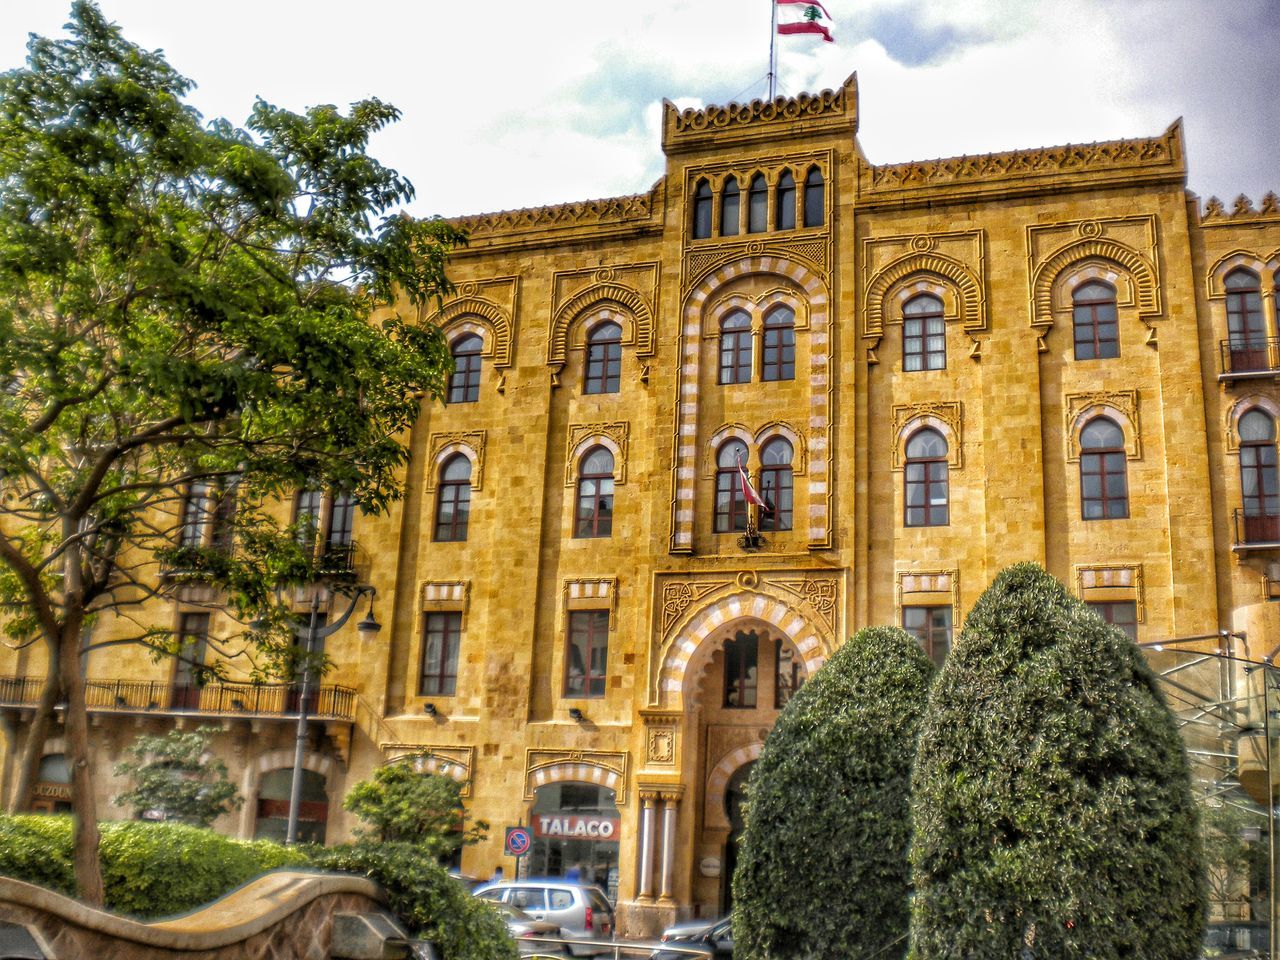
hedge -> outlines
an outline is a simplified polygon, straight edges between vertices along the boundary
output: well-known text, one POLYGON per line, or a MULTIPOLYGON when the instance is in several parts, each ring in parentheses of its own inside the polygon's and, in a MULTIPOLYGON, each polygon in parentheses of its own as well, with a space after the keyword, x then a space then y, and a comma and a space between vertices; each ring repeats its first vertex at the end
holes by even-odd
POLYGON ((1199 956, 1206 906, 1203 859, 1185 749, 1150 667, 1134 644, 1066 593, 1062 585, 1033 563, 1007 568, 978 600, 934 685, 921 729, 913 788, 913 872, 912 943, 914 960, 1010 958, 1188 960, 1199 956))
POLYGON ((864 628, 838 651, 789 702, 767 740, 748 782, 745 831, 733 880, 735 956, 753 960, 818 957, 893 959, 905 955, 908 924, 909 789, 918 719, 923 711, 935 668, 910 636, 896 627, 864 628))

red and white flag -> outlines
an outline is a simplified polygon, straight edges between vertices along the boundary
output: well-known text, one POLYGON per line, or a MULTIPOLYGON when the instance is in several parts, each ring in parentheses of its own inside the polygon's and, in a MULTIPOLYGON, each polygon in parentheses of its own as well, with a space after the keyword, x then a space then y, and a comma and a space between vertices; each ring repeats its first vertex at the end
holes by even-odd
POLYGON ((778 14, 777 31, 779 35, 810 34, 821 35, 826 42, 833 42, 832 18, 823 5, 815 0, 775 0, 778 14))
POLYGON ((767 507, 765 502, 756 491, 750 481, 747 473, 740 457, 737 462, 740 480, 742 496, 745 501, 750 504, 767 507))

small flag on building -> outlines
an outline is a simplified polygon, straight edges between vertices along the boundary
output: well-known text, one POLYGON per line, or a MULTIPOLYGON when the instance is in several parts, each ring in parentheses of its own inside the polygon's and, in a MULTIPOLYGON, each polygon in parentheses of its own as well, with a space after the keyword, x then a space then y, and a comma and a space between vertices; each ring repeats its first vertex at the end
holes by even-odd
POLYGON ((741 459, 742 458, 738 458, 737 465, 740 478, 742 497, 747 503, 759 506, 766 506, 765 502, 759 495, 751 483, 741 459))
POLYGON ((820 35, 828 42, 834 42, 832 30, 832 18, 823 5, 815 0, 775 0, 778 15, 777 30, 778 35, 809 34, 820 35))

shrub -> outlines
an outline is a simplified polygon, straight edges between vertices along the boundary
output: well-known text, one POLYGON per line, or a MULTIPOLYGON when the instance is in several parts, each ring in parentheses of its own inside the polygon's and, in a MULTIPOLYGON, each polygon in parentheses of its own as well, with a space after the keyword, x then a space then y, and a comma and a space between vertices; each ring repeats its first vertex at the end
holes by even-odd
POLYGON ((1150 668, 1134 644, 1067 594, 1063 586, 1034 564, 1020 564, 1003 571, 975 605, 933 688, 921 728, 913 790, 913 866, 912 947, 916 958, 1117 958, 1187 960, 1198 956, 1206 911, 1202 854, 1184 747, 1150 668))
POLYGON ((880 627, 861 630, 794 696, 781 715, 750 775, 746 812, 746 828, 733 881, 735 956, 751 958, 831 957, 888 959, 905 954, 908 919, 909 788, 918 719, 924 707, 935 668, 912 638, 899 628, 880 627))
POLYGON ((378 883, 386 893, 389 907, 413 933, 433 941, 439 948, 444 960, 515 960, 517 953, 504 922, 488 903, 470 896, 458 882, 450 878, 429 852, 407 843, 359 843, 312 849, 312 862, 317 868, 366 876, 378 883))
POLYGON ((0 816, 0 875, 45 887, 68 896, 74 896, 75 885, 72 855, 72 819, 68 816, 30 815, 0 816))
POLYGON ((217 817, 240 808, 244 801, 228 778, 228 771, 224 762, 208 753, 210 743, 218 727, 201 727, 193 731, 172 730, 163 735, 140 735, 126 751, 128 759, 115 768, 115 775, 128 777, 132 783, 132 789, 112 799, 114 805, 152 814, 154 819, 173 820, 203 827, 209 827, 217 817))
POLYGON ((464 828, 465 812, 462 801, 462 784, 453 778, 437 774, 416 772, 409 762, 402 761, 378 767, 370 780, 362 781, 353 786, 344 799, 344 809, 356 814, 366 825, 361 832, 368 839, 384 842, 401 842, 419 845, 441 860, 450 857, 462 846, 484 840, 489 824, 478 820, 469 828, 464 828))

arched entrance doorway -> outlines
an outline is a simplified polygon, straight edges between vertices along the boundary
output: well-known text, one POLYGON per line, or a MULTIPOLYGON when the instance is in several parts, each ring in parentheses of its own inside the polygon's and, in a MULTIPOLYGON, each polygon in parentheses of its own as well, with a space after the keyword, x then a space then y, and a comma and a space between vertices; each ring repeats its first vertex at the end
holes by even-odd
POLYGON ((596 885, 604 889, 612 902, 617 900, 620 821, 614 789, 600 785, 574 781, 562 781, 542 785, 536 789, 530 820, 533 836, 533 844, 529 855, 522 859, 521 869, 529 876, 562 877, 596 885))
POLYGON ((730 828, 722 859, 721 888, 721 913, 728 914, 732 909, 732 879, 736 864, 738 847, 745 827, 743 812, 743 805, 746 798, 746 786, 755 761, 751 761, 738 768, 728 782, 725 792, 725 812, 730 828))
MULTIPOLYGON (((254 839, 267 839, 283 842, 286 836, 293 771, 290 767, 267 772, 262 777, 258 793, 254 839)), ((298 842, 324 843, 328 814, 328 801, 325 776, 311 770, 302 770, 303 777, 297 836, 298 842)))

